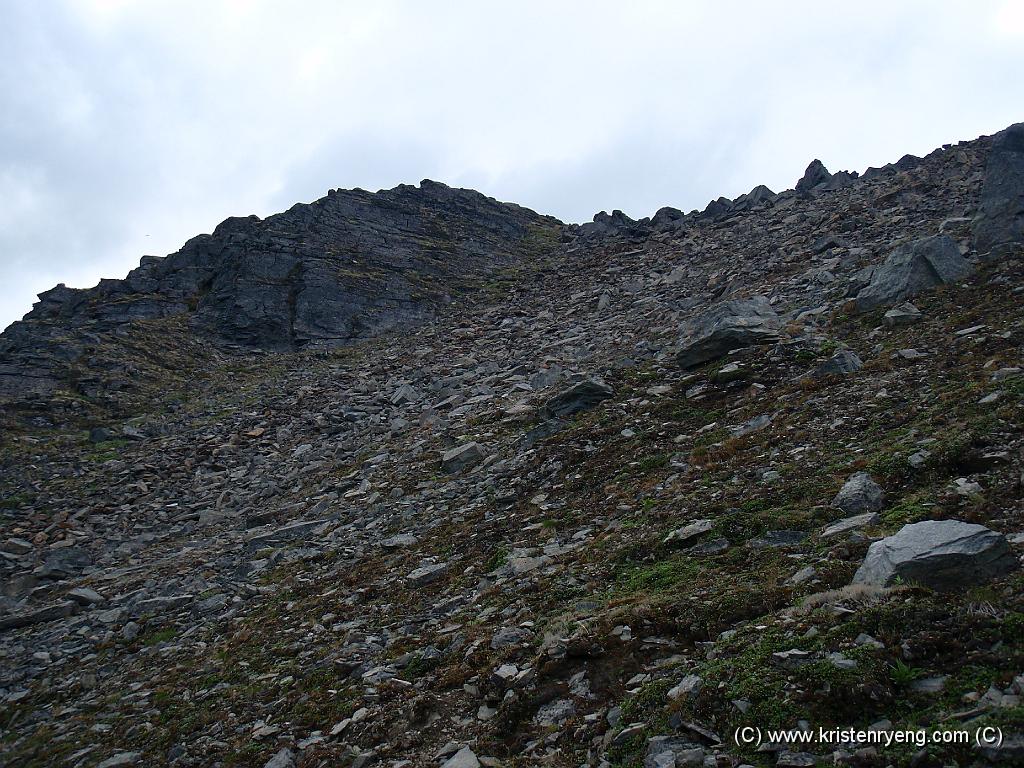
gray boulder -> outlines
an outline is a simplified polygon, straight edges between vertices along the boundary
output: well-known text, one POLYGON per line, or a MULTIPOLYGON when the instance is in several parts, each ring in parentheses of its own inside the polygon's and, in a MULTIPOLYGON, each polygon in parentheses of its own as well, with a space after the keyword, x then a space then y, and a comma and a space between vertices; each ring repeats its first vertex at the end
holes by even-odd
POLYGON ((476 442, 469 442, 446 451, 442 456, 442 469, 447 473, 456 473, 475 465, 484 459, 484 453, 482 447, 476 442))
POLYGON ((857 354, 849 350, 839 350, 828 360, 822 363, 809 373, 808 377, 814 379, 821 379, 853 373, 863 368, 863 363, 857 354))
POLYGON ((706 753, 703 747, 682 737, 665 735, 654 737, 648 740, 648 748, 643 764, 644 768, 676 768, 680 766, 703 766, 706 753))
POLYGON ((534 722, 538 725, 543 727, 560 725, 570 718, 575 714, 575 707, 572 701, 568 699, 557 699, 546 704, 540 707, 534 717, 534 722))
POLYGON ((461 749, 452 756, 443 764, 442 768, 480 768, 481 763, 476 755, 470 747, 466 746, 461 749))
POLYGON ((950 591, 987 582, 1016 568, 1018 563, 1005 536, 979 525, 952 520, 938 521, 931 520, 907 525, 894 535, 873 543, 854 577, 854 583, 887 586, 899 579, 924 585, 939 591, 950 591))
POLYGON ((620 235, 627 235, 642 229, 641 224, 628 216, 621 211, 616 209, 609 215, 605 210, 594 215, 593 221, 582 225, 577 230, 579 237, 587 239, 598 239, 620 235))
POLYGON ((380 543, 383 548, 388 549, 401 549, 415 545, 419 540, 415 535, 408 533, 401 533, 383 539, 380 543))
POLYGON ((51 550, 42 566, 36 569, 34 573, 38 578, 62 579, 76 574, 93 563, 90 553, 85 548, 72 546, 51 550))
POLYGON ((922 319, 923 315, 912 303, 906 302, 887 311, 883 317, 883 324, 888 327, 905 327, 916 323, 922 319))
POLYGON ((714 305, 692 319, 684 328, 677 360, 681 367, 688 369, 722 356, 733 350, 760 344, 775 342, 780 338, 783 322, 765 297, 756 297, 748 300, 731 300, 714 305))
POLYGON ((544 412, 548 417, 563 418, 594 407, 600 402, 613 396, 612 388, 600 381, 593 379, 586 379, 575 384, 551 398, 545 403, 544 412))
POLYGON ((530 641, 532 637, 532 633, 527 629, 516 627, 503 627, 496 632, 492 637, 490 644, 491 650, 498 650, 521 645, 530 641))
POLYGON ((290 749, 286 748, 282 748, 265 764, 264 768, 293 768, 295 764, 294 755, 290 749))
POLYGON ((866 279, 867 285, 860 290, 855 299, 856 308, 862 312, 879 306, 896 303, 941 285, 961 280, 973 272, 973 266, 963 258, 955 241, 947 235, 937 235, 906 243, 893 250, 881 265, 869 268, 860 276, 866 279))
POLYGON ((440 579, 447 573, 448 567, 446 563, 440 563, 436 564, 429 564, 423 565, 410 572, 406 577, 407 582, 415 587, 424 586, 440 579))
POLYGON ((700 519, 680 528, 672 531, 664 538, 663 543, 679 546, 686 546, 692 543, 705 534, 714 529, 714 523, 712 520, 704 519, 700 519))
POLYGON ((681 224, 685 218, 685 214, 678 209, 666 206, 659 209, 655 214, 651 220, 652 229, 659 230, 671 229, 681 224))
POLYGON ((25 627, 69 617, 77 610, 77 604, 71 601, 63 601, 59 603, 43 607, 24 613, 0 616, 0 631, 25 627))
POLYGON ((734 206, 734 202, 723 196, 711 201, 701 213, 701 217, 717 221, 726 217, 733 211, 734 206))
POLYGON ((983 255, 1002 245, 1024 241, 1024 123, 1017 123, 995 135, 986 168, 978 214, 972 225, 972 234, 976 250, 983 255))
POLYGON ((669 699, 673 701, 681 699, 685 701, 692 701, 698 696, 703 686, 703 682, 700 676, 694 675, 686 675, 678 684, 668 691, 667 695, 669 699))
POLYGON ((749 192, 741 195, 734 200, 732 210, 739 211, 752 209, 769 202, 772 202, 777 199, 777 195, 769 188, 764 185, 758 185, 749 192))
POLYGON ((880 522, 881 518, 876 512, 867 512, 845 518, 829 525, 821 532, 821 539, 831 538, 864 527, 876 524, 880 522))
POLYGON ((885 493, 866 472, 858 472, 851 476, 844 484, 832 501, 832 505, 852 515, 881 511, 885 506, 885 493))

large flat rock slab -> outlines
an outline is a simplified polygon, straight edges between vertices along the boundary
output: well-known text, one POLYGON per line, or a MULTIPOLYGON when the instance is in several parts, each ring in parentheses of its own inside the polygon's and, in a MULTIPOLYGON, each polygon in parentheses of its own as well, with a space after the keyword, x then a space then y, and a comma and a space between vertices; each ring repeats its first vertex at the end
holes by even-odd
POLYGON ((688 369, 723 356, 734 350, 765 343, 773 343, 779 339, 782 331, 782 320, 765 297, 757 297, 746 300, 731 300, 714 305, 693 318, 684 329, 676 361, 682 367, 688 369))

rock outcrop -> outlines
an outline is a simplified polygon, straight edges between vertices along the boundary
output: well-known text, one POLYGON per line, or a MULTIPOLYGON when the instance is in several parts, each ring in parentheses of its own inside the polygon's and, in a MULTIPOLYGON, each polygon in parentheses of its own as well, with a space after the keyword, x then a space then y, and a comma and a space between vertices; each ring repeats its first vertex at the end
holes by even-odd
POLYGON ((879 266, 868 268, 857 277, 867 284, 856 294, 855 303, 859 310, 864 311, 880 306, 899 302, 941 285, 951 283, 966 277, 974 271, 972 265, 963 258, 954 240, 946 235, 936 235, 904 244, 893 250, 879 266))
POLYGON ((975 248, 983 255, 1008 245, 1024 243, 1024 123, 1018 123, 1002 131, 995 136, 985 171, 978 214, 971 225, 975 248))
POLYGON ((479 193, 425 180, 418 187, 406 185, 375 193, 358 190, 333 190, 325 197, 262 220, 254 216, 228 218, 209 235, 194 236, 181 250, 165 258, 147 257, 123 280, 104 280, 93 289, 71 289, 62 285, 43 293, 31 313, 0 336, 0 396, 52 391, 65 379, 68 363, 82 359, 87 352, 81 334, 110 333, 132 321, 185 315, 195 332, 216 342, 263 350, 292 350, 310 347, 337 347, 428 318, 459 295, 472 294, 500 272, 550 249, 559 237, 561 223, 515 205, 500 203, 479 193))
POLYGON ((808 192, 829 182, 832 176, 824 165, 820 160, 816 159, 809 164, 800 180, 796 184, 795 188, 797 192, 808 192))

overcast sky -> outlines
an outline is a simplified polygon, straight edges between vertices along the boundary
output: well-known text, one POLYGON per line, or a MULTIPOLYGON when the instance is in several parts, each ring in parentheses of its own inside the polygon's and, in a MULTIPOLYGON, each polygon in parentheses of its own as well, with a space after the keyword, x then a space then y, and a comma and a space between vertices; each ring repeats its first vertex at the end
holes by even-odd
POLYGON ((267 215, 339 187, 385 188, 429 178, 471 188, 572 221, 588 221, 597 210, 619 208, 637 218, 665 205, 691 210, 722 194, 731 198, 763 182, 776 191, 792 187, 811 158, 820 157, 831 170, 859 170, 1000 129, 1024 118, 1024 1, 788 2, 556 2, 300 1, 0 0, 0 329, 29 310, 36 294, 60 282, 79 287, 94 285, 100 277, 122 277, 145 254, 165 255, 230 215, 267 215))

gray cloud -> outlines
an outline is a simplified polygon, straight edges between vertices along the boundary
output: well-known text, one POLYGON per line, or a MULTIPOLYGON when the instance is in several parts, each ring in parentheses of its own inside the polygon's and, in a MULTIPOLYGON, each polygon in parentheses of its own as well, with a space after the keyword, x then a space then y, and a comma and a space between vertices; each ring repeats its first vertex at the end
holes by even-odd
POLYGON ((231 214, 267 214, 320 196, 330 187, 384 188, 427 177, 474 189, 573 221, 586 220, 597 210, 619 208, 638 218, 665 204, 691 210, 722 194, 732 197, 762 182, 777 190, 791 186, 813 156, 833 169, 862 169, 996 130, 1023 118, 1024 8, 1017 2, 865 2, 847 7, 829 3, 527 2, 504 4, 465 2, 169 2, 1 0, 0 20, 0 328, 24 314, 38 292, 59 282, 86 287, 104 276, 122 276, 145 253, 165 254, 231 214))

